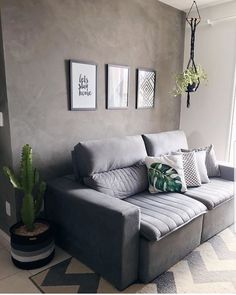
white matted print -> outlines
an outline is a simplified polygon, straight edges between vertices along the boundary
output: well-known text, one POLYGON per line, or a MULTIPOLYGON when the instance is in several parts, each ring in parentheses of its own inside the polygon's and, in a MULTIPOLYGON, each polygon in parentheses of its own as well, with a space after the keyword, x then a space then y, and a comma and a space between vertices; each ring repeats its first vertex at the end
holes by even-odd
POLYGON ((109 65, 111 64, 107 65, 107 108, 110 109, 123 109, 128 107, 128 103, 129 81, 129 67, 125 66, 115 65, 109 65))
POLYGON ((137 69, 137 84, 136 107, 139 108, 153 108, 154 106, 155 97, 156 79, 156 72, 155 70, 147 69, 137 69))
POLYGON ((96 110, 97 90, 97 65, 83 62, 75 61, 70 61, 70 76, 71 98, 71 110, 96 110))

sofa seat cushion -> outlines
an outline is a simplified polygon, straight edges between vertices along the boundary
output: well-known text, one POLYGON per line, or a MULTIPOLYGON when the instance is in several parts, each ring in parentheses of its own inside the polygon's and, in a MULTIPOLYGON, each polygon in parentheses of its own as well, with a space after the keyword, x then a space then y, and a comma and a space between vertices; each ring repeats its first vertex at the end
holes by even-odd
POLYGON ((188 223, 192 220, 201 215, 205 213, 207 210, 206 206, 200 202, 194 199, 188 197, 182 194, 176 193, 161 193, 157 195, 153 195, 147 192, 144 192, 125 199, 126 201, 135 205, 139 207, 141 211, 141 215, 140 234, 147 239, 151 241, 155 241, 159 240, 181 227, 188 223))
POLYGON ((203 203, 210 210, 221 204, 226 201, 231 200, 229 199, 233 198, 234 192, 234 182, 225 180, 220 178, 211 178, 210 182, 206 184, 204 184, 200 187, 196 188, 191 188, 184 194, 199 201, 203 203))

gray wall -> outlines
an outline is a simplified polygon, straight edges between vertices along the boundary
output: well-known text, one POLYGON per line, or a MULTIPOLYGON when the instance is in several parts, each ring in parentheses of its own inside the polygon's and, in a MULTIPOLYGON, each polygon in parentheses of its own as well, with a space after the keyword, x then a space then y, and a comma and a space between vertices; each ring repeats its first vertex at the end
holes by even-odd
POLYGON ((73 146, 81 140, 128 135, 175 129, 179 127, 180 105, 180 98, 173 98, 170 93, 173 87, 174 74, 182 70, 184 41, 184 25, 185 21, 183 13, 155 0, 4 0, 2 8, 3 43, 4 44, 8 102, 10 121, 13 166, 17 168, 20 150, 23 144, 28 143, 33 147, 35 163, 46 179, 71 172, 71 163, 70 152, 73 146), (68 110, 69 93, 68 88, 68 59, 74 59, 97 62, 98 66, 98 111, 73 112, 68 110), (105 67, 106 63, 122 64, 131 66, 130 79, 131 84, 128 110, 105 110, 105 67), (135 71, 136 67, 145 67, 157 69, 157 89, 156 108, 149 110, 135 110, 135 71))
MULTIPOLYGON (((213 26, 207 25, 198 27, 196 34, 195 59, 197 64, 201 64, 207 73, 208 79, 207 84, 202 82, 197 92, 192 95, 190 110, 186 108, 186 98, 184 95, 182 100, 181 127, 185 132, 188 138, 189 147, 196 147, 214 144, 217 159, 221 161, 230 161, 233 165, 235 154, 233 144, 230 151, 230 144, 232 139, 232 144, 236 138, 236 116, 234 122, 230 120, 233 114, 235 97, 236 65, 236 20, 231 21, 224 21, 217 23, 213 26), (220 75, 218 75, 217 69, 220 69, 220 75), (201 114, 200 121, 198 115, 201 114), (233 137, 231 139, 231 130, 233 137)), ((217 5, 201 9, 202 24, 206 24, 207 20, 222 19, 229 17, 236 14, 236 1, 225 2, 217 5)), ((190 30, 187 28, 185 39, 186 44, 185 49, 185 65, 187 64, 189 56, 190 44, 190 30)))
POLYGON ((13 189, 9 182, 6 179, 3 173, 2 167, 6 165, 11 167, 13 163, 12 160, 12 154, 10 134, 9 115, 7 99, 6 84, 5 74, 4 57, 2 37, 2 30, 0 30, 0 110, 3 114, 3 118, 4 126, 0 128, 0 226, 5 230, 7 230, 7 225, 12 223, 15 219, 15 197, 13 189), (8 200, 12 205, 12 216, 10 217, 5 214, 5 201, 8 200))

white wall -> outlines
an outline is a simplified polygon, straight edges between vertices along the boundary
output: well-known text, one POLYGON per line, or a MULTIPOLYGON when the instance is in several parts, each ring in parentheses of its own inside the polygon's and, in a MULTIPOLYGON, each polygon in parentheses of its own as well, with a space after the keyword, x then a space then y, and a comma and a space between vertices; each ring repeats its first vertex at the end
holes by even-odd
MULTIPOLYGON (((196 36, 195 57, 196 64, 201 64, 205 69, 208 75, 208 85, 201 84, 197 92, 191 95, 191 107, 187 110, 186 103, 186 96, 182 96, 181 109, 180 128, 186 132, 190 147, 198 147, 207 145, 213 143, 215 147, 218 160, 226 160, 230 124, 234 79, 234 75, 236 60, 236 21, 220 22, 212 26, 205 25, 207 19, 213 20, 229 16, 236 15, 236 0, 228 3, 207 8, 200 10, 202 21, 197 30, 196 36)), ((186 29, 185 44, 185 57, 184 68, 185 68, 189 58, 190 29, 186 29)))

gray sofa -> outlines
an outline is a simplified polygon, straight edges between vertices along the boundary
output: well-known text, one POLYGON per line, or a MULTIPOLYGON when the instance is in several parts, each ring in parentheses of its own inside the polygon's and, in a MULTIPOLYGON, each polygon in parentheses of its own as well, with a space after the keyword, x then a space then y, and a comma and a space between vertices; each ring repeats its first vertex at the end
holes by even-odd
POLYGON ((233 190, 234 168, 220 165, 221 177, 211 178, 211 182, 200 187, 189 189, 185 194, 173 193, 163 193, 156 195, 151 195, 148 191, 147 172, 143 165, 143 161, 147 155, 156 156, 189 147, 184 132, 178 130, 168 132, 82 142, 75 146, 72 155, 75 174, 62 177, 51 181, 48 185, 45 201, 45 210, 47 218, 54 224, 56 239, 57 243, 71 254, 100 274, 120 290, 125 288, 136 281, 149 282, 162 273, 185 256, 200 244, 233 223, 233 190))

